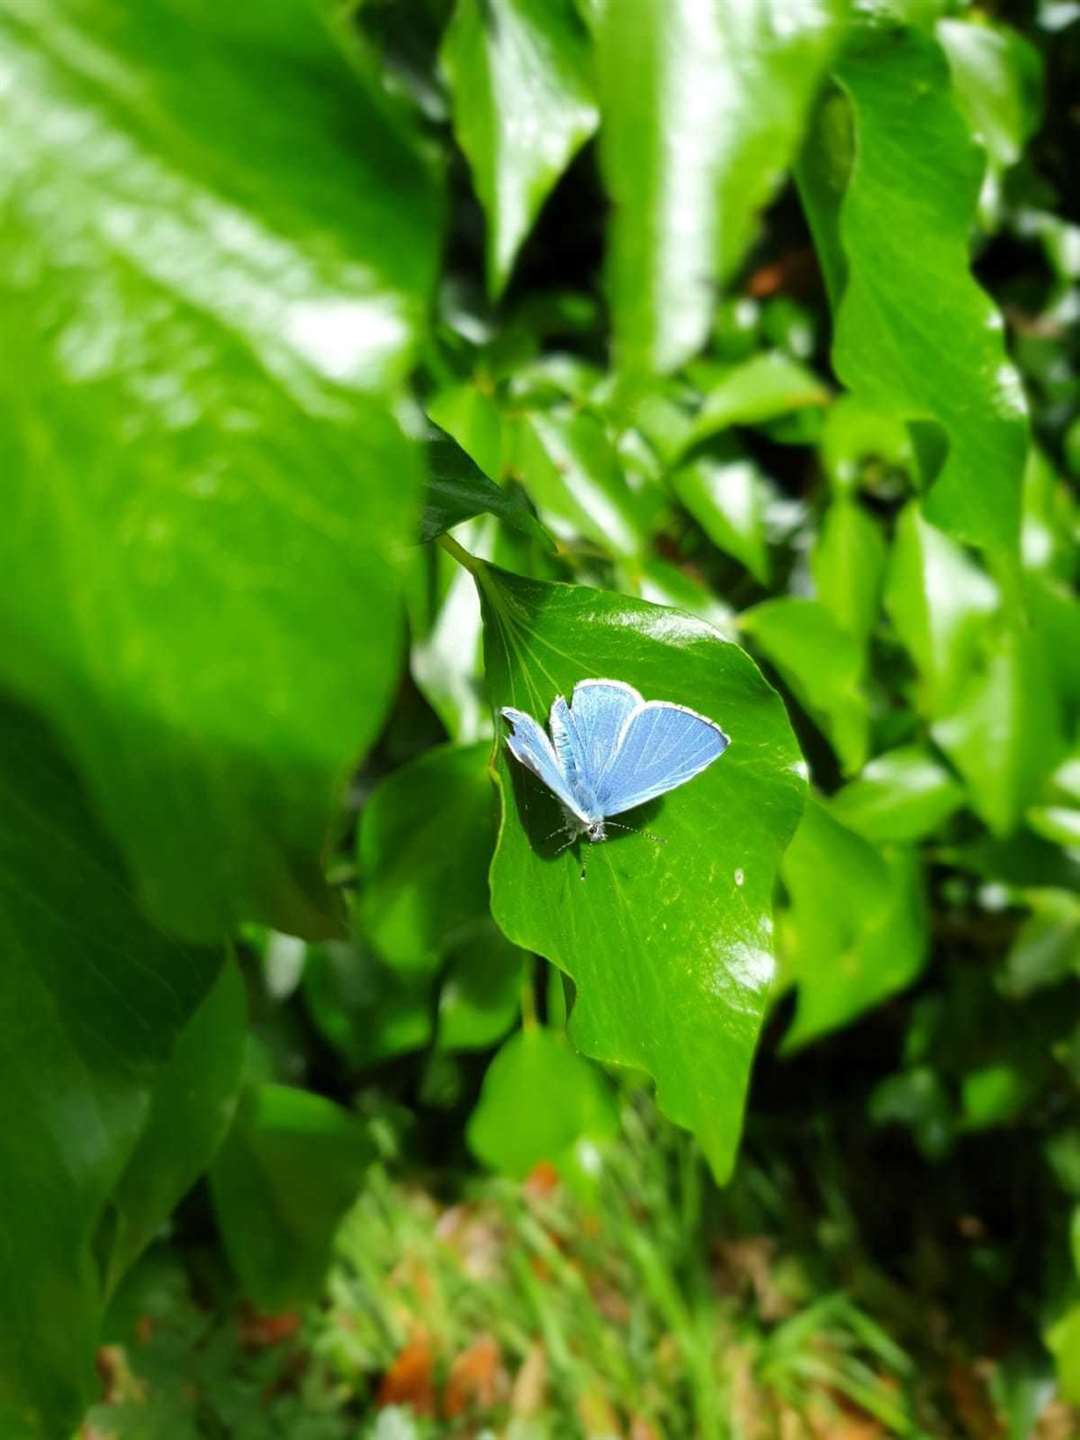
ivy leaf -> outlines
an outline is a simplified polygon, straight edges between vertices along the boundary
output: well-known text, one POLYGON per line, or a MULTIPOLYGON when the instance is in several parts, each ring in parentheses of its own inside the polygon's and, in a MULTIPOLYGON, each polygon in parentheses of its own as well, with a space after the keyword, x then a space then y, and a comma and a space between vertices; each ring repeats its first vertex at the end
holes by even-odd
POLYGON ((55 723, 129 863, 148 911, 165 926, 192 938, 216 937, 247 918, 299 935, 328 933, 339 921, 320 863, 346 770, 377 733, 399 672, 397 554, 416 529, 420 468, 392 410, 426 307, 439 241, 439 205, 429 172, 363 63, 346 64, 314 10, 298 4, 234 8, 193 0, 16 1, 0 17, 0 64, 10 79, 0 99, 3 238, 5 358, 0 448, 13 524, 0 542, 7 584, 0 610, 4 678, 55 723))
POLYGON ((499 1040, 512 1026, 518 1015, 524 955, 491 924, 451 956, 439 991, 437 1047, 445 1052, 485 1049, 499 1040))
POLYGON ((307 1010, 320 1033, 352 1068, 365 1069, 397 1056, 419 1050, 428 1044, 432 1031, 432 980, 427 974, 401 974, 380 961, 368 947, 354 942, 329 941, 308 946, 301 989, 307 1010))
POLYGON ((860 687, 863 657, 858 645, 820 602, 798 597, 782 597, 757 605, 739 615, 739 627, 752 637, 756 647, 774 666, 811 718, 819 725, 830 742, 846 774, 858 771, 865 761, 869 743, 869 715, 860 687))
POLYGON ((590 84, 590 56, 586 34, 571 0, 458 0, 441 49, 441 63, 451 91, 454 134, 469 162, 473 181, 487 217, 487 278, 489 295, 497 298, 506 284, 519 249, 545 199, 577 151, 596 129, 598 115, 590 84))
POLYGON ((763 351, 737 365, 719 367, 700 364, 694 368, 694 381, 705 391, 702 403, 683 442, 683 449, 687 449, 734 425, 753 425, 779 418, 804 407, 825 405, 830 398, 828 389, 814 372, 782 351, 763 351))
POLYGON ((706 339, 717 277, 726 280, 745 252, 759 210, 768 202, 799 143, 806 110, 830 56, 844 10, 838 0, 797 0, 794 6, 763 0, 732 6, 687 0, 623 0, 603 7, 595 25, 602 124, 600 139, 601 164, 613 205, 609 260, 609 288, 614 316, 616 358, 621 368, 635 374, 672 371, 692 356, 706 339))
POLYGON ((913 842, 933 834, 964 803, 964 790, 949 770, 926 748, 913 745, 894 749, 876 757, 865 766, 860 775, 830 797, 828 808, 834 817, 872 843, 913 842))
POLYGON ((970 674, 954 708, 934 723, 932 735, 966 781, 972 806, 994 834, 1005 836, 1017 827, 1026 807, 1037 799, 1043 782, 1065 749, 1060 712, 1050 663, 1040 636, 1028 628, 1008 623, 996 627, 981 665, 970 674))
POLYGON ((487 870, 495 839, 495 802, 489 769, 490 743, 483 741, 467 747, 444 745, 427 750, 381 782, 364 808, 357 842, 362 879, 357 918, 360 930, 388 963, 405 973, 432 973, 443 956, 482 926, 489 913, 487 870))
POLYGON ((467 1133, 470 1148, 485 1165, 520 1180, 544 1160, 571 1174, 582 1168, 575 1149, 610 1139, 617 1131, 617 1115, 610 1087, 599 1070, 576 1054, 559 1034, 531 1023, 511 1037, 495 1056, 485 1076, 481 1096, 469 1122, 467 1133))
POLYGON ((880 527, 863 507, 847 496, 839 494, 824 514, 811 557, 811 566, 817 597, 844 631, 856 641, 860 651, 864 652, 877 619, 887 557, 886 544, 880 527))
POLYGON ((699 455, 677 469, 671 477, 671 487, 678 500, 694 518, 717 547, 741 562, 761 584, 768 584, 769 560, 766 538, 766 511, 773 492, 770 483, 753 460, 730 442, 722 452, 699 455))
POLYGON ((154 1088, 185 1028, 212 987, 222 962, 220 950, 177 946, 149 925, 134 902, 123 864, 87 803, 76 776, 36 717, 6 700, 0 707, 0 906, 3 967, 0 985, 0 1086, 6 1114, 0 1132, 0 1171, 4 1178, 4 1238, 0 1259, 0 1434, 22 1436, 70 1435, 95 1390, 93 1360, 104 1297, 94 1240, 108 1200, 120 1181, 153 1121, 154 1088))
POLYGON ((928 953, 928 932, 920 864, 914 852, 903 846, 881 851, 844 826, 816 800, 808 804, 796 836, 785 855, 781 874, 791 903, 780 926, 784 977, 798 985, 797 1013, 783 1043, 787 1052, 843 1025, 909 983, 921 971, 928 953))
POLYGON ((246 1091, 229 1135, 210 1171, 211 1192, 225 1247, 247 1297, 270 1312, 316 1298, 329 1262, 335 1230, 358 1193, 375 1150, 360 1120, 320 1095, 283 1085, 263 1084, 246 1091))
POLYGON ((506 490, 489 478, 452 437, 433 426, 426 442, 427 482, 420 528, 420 540, 427 542, 464 521, 484 513, 493 514, 513 528, 553 549, 552 542, 519 493, 506 490))
POLYGON ((803 767, 782 703, 744 652, 703 623, 679 612, 585 587, 531 581, 475 562, 484 614, 487 674, 494 707, 515 704, 545 721, 552 701, 583 678, 610 677, 634 685, 645 697, 682 703, 720 723, 733 742, 720 760, 689 784, 625 819, 654 833, 615 833, 607 842, 558 853, 560 814, 554 799, 498 745, 497 777, 502 800, 502 822, 491 874, 492 909, 497 923, 515 944, 550 958, 574 979, 578 993, 569 1033, 580 1051, 604 1062, 643 1069, 656 1078, 659 1104, 672 1119, 696 1132, 718 1177, 731 1171, 751 1059, 772 975, 771 903, 776 864, 799 816, 803 767))
POLYGON ((108 1253, 107 1288, 111 1289, 152 1240, 157 1230, 206 1168, 231 1125, 240 1086, 247 1039, 247 1002, 243 982, 235 963, 227 963, 215 985, 178 1037, 177 1043, 152 1092, 148 1120, 111 1200, 108 1227, 112 1239, 107 1252, 100 1243, 97 1253, 108 1253))
POLYGON ((988 618, 1000 603, 996 586, 949 536, 925 519, 917 503, 906 506, 898 519, 886 580, 884 602, 897 633, 914 660, 920 674, 919 706, 929 717, 952 709, 967 680, 986 631, 988 618))
POLYGON ((985 548, 1012 566, 1018 550, 1021 482, 1028 442, 1026 406, 1018 374, 1006 356, 1002 317, 970 274, 969 237, 983 173, 983 159, 951 94, 947 64, 939 44, 926 33, 869 23, 846 48, 833 73, 849 104, 846 140, 834 103, 823 110, 800 172, 801 193, 830 281, 835 314, 833 366, 844 385, 870 403, 914 421, 935 423, 944 435, 948 453, 926 497, 926 516, 957 538, 985 548))
POLYGON ((948 59, 956 94, 973 134, 982 141, 991 159, 1001 168, 1017 163, 1027 141, 1037 129, 1041 118, 1042 64, 1039 52, 1012 28, 980 17, 979 21, 943 17, 934 28, 948 59))

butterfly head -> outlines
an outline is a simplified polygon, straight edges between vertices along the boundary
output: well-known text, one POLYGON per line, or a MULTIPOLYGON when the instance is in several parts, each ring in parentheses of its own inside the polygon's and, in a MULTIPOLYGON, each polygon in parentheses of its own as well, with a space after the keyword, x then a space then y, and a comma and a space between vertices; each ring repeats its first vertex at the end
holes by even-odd
POLYGON ((586 829, 585 833, 590 843, 598 843, 606 840, 607 836, 604 820, 601 819, 590 824, 586 829))

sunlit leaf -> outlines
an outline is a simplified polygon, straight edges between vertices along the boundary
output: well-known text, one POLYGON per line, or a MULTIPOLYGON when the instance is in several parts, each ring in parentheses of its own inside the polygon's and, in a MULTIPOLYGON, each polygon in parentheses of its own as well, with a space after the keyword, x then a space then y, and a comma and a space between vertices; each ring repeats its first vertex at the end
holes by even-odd
POLYGON ((811 567, 818 599, 844 631, 864 650, 877 619, 886 563, 886 545, 880 526, 859 503, 839 495, 824 513, 811 558, 811 567))
POLYGON ((800 140, 805 112, 829 57, 844 11, 831 0, 800 0, 788 6, 765 0, 730 5, 694 0, 623 0, 602 7, 595 30, 602 120, 600 143, 602 166, 614 207, 609 256, 609 286, 614 314, 616 359, 628 372, 671 371, 698 351, 707 335, 717 278, 726 279, 747 247, 758 211, 771 197, 800 140))
POLYGON ((613 678, 635 685, 645 697, 682 703, 722 724, 732 741, 724 757, 689 784, 623 819, 638 830, 558 854, 560 813, 552 797, 499 746, 497 773, 504 813, 491 877, 493 913, 514 943, 550 958, 574 978, 578 994, 569 1032, 579 1049, 599 1060, 646 1070, 656 1079, 660 1104, 671 1117, 696 1132, 718 1176, 728 1174, 737 1140, 750 1059, 772 973, 771 902, 775 868, 799 813, 802 785, 799 756, 782 704, 743 651, 686 614, 585 587, 545 584, 480 566, 478 576, 484 608, 487 672, 494 705, 516 705, 545 720, 552 700, 583 678, 613 678))
POLYGON ((58 726, 153 915, 185 935, 209 938, 248 918, 294 933, 327 933, 338 921, 320 866, 346 768, 375 736, 395 685, 399 656, 397 553, 417 521, 420 473, 390 403, 411 363, 439 248, 439 208, 429 172, 358 54, 352 66, 334 49, 324 22, 308 5, 224 6, 201 0, 16 0, 0 18, 3 241, 5 359, 0 454, 9 514, 0 556, 8 580, 0 610, 4 677, 58 726))
POLYGON ((1017 373, 1006 355, 1001 316, 970 274, 969 233, 982 177, 983 159, 950 92, 947 62, 936 40, 922 32, 878 23, 864 25, 858 41, 847 46, 833 73, 850 106, 846 156, 834 100, 824 113, 800 174, 801 192, 831 283, 835 312, 834 369, 849 389, 888 412, 941 427, 947 452, 926 498, 926 516, 956 537, 988 549, 1008 566, 1015 558, 1019 533, 1020 487, 1027 446, 1026 405, 1017 373))
POLYGON ((822 406, 829 400, 829 391, 817 375, 806 366, 781 351, 764 351, 735 366, 698 365, 694 369, 694 381, 704 392, 702 403, 684 440, 682 448, 687 449, 734 425, 753 425, 772 420, 808 406, 822 406))
POLYGON ((767 583, 769 571, 765 518, 772 491, 770 483, 755 462, 731 444, 724 453, 700 454, 678 468, 671 476, 671 486, 676 496, 719 549, 739 560, 763 584, 767 583))
POLYGON ((897 748, 876 757, 868 763, 857 777, 829 798, 829 811, 846 826, 874 843, 913 842, 933 834, 964 803, 964 788, 946 767, 926 748, 914 745, 897 748))
POLYGON ((441 61, 451 90, 454 133, 470 164, 473 180, 488 220, 487 277, 490 294, 497 295, 505 285, 519 249, 547 195, 576 152, 596 127, 598 118, 590 80, 590 58, 585 32, 571 0, 458 0, 442 46, 441 61))
POLYGON ((863 657, 856 641, 838 625, 830 612, 818 601, 794 597, 781 597, 756 606, 740 614, 739 625, 779 673, 811 718, 820 726, 835 751, 845 773, 857 772, 865 761, 869 740, 869 718, 865 699, 860 690, 863 657))

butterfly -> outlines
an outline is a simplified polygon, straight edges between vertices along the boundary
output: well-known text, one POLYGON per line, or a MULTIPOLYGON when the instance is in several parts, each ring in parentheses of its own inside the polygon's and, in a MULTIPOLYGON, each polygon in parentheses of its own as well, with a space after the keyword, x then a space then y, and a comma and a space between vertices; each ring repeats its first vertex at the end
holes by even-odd
POLYGON ((561 694, 554 699, 549 716, 550 736, 530 714, 510 706, 500 709, 513 728, 506 741, 511 754, 546 785, 562 805, 571 844, 581 834, 594 844, 606 839, 609 818, 629 811, 688 782, 723 754, 731 740, 716 723, 686 707, 665 701, 648 701, 630 684, 609 679, 588 679, 574 686, 570 705, 561 694))

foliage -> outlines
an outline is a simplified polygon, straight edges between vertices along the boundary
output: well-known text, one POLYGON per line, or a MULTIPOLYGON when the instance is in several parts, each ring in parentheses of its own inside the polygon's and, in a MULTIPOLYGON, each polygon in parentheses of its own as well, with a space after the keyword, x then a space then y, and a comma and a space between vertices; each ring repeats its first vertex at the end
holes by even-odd
MULTIPOLYGON (((890 1172, 949 1178, 957 1218, 996 1237, 955 1303, 955 1331, 976 1354, 994 1344, 979 1316, 1012 1299, 1006 1342, 1026 1375, 1053 1355, 1063 1396, 1080 1404, 1077 1084, 1080 1079, 1080 603, 1076 600, 1080 426, 1075 414, 1080 236, 1066 191, 1078 62, 1074 6, 1050 4, 1006 19, 943 3, 438 0, 224 6, 193 0, 10 0, 0 19, 0 179, 5 332, 0 683, 4 960, 0 999, 5 1243, 0 1248, 0 1431, 11 1439, 65 1437, 94 1395, 93 1355, 109 1301, 200 1174, 228 1260, 249 1298, 276 1308, 318 1294, 338 1224, 369 1172, 373 1094, 414 1112, 416 1166, 480 1164, 517 1176, 550 1161, 586 1209, 621 1162, 613 1135, 618 1095, 645 1085, 739 1196, 738 1140, 779 1092, 795 1110, 807 1074, 821 1123, 853 1156, 843 1203, 858 1210, 857 1134, 890 1172), (563 848, 553 799, 507 756, 501 705, 537 715, 588 676, 614 677, 714 718, 732 737, 730 753, 693 783, 634 813, 604 845, 563 848), (1006 1205, 985 1146, 998 1147, 1025 1183, 1006 1205)), ((687 1266, 659 1279, 628 1222, 621 1243, 672 1334, 685 1321, 687 1266)), ((889 1262, 905 1273, 931 1248, 912 1219, 889 1262)), ((683 1375, 716 1434, 698 1351, 683 1375)))

